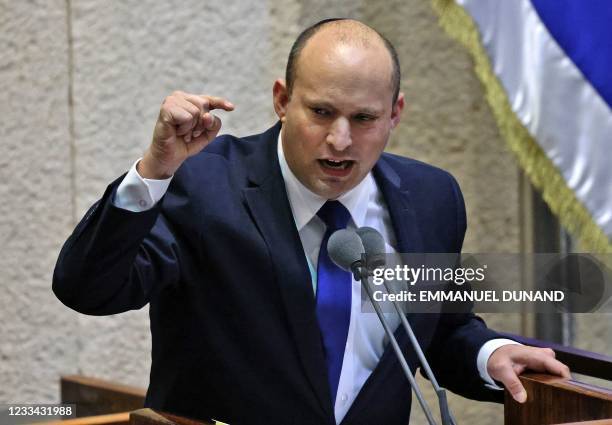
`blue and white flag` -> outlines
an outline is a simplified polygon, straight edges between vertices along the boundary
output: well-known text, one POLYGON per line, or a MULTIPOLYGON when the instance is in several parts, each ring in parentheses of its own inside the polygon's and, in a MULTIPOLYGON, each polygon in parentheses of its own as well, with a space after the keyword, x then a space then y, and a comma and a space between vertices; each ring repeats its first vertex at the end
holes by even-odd
POLYGON ((536 187, 542 190, 544 198, 566 227, 582 240, 586 247, 595 250, 609 250, 612 237, 612 0, 454 0, 434 0, 434 4, 441 14, 441 24, 469 48, 477 63, 477 72, 487 89, 487 96, 503 134, 536 187), (524 137, 508 123, 503 111, 514 115, 524 129, 524 137), (503 96, 495 96, 496 85, 503 96), (517 140, 525 137, 532 141, 517 140))

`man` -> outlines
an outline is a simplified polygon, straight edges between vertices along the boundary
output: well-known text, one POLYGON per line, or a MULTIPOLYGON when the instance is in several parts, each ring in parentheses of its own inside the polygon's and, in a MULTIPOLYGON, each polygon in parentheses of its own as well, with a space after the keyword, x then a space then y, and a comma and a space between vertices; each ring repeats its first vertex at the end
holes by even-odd
MULTIPOLYGON (((224 135, 213 142, 222 124, 210 111, 216 109, 233 110, 233 105, 223 98, 175 92, 164 100, 149 149, 126 176, 111 184, 101 200, 91 208, 62 249, 54 277, 53 289, 63 303, 85 314, 113 314, 150 304, 153 362, 146 406, 198 418, 214 418, 235 424, 406 424, 410 413, 410 388, 375 316, 360 312, 359 283, 329 267, 325 241, 338 216, 345 217, 340 227, 374 226, 384 235, 390 252, 460 252, 465 230, 465 212, 460 191, 450 174, 422 163, 383 153, 390 134, 400 121, 405 98, 399 91, 400 69, 393 46, 372 29, 354 20, 334 20, 318 23, 301 34, 290 53, 285 81, 278 79, 273 86, 274 107, 280 122, 262 134, 241 139, 224 135)), ((568 376, 568 370, 547 350, 524 347, 501 339, 472 314, 410 315, 416 333, 441 384, 465 396, 485 400, 499 399, 500 391, 491 388, 494 379, 506 385, 518 401, 527 397, 517 377, 526 367, 568 376)), ((418 366, 417 356, 409 348, 402 327, 395 331, 413 372, 418 366)))

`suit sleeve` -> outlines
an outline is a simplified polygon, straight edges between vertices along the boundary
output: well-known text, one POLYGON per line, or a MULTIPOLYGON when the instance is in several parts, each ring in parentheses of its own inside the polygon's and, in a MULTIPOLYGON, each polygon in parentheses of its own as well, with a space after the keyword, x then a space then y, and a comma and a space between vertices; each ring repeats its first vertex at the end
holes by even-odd
POLYGON ((160 203, 150 210, 136 213, 113 206, 112 199, 122 177, 109 186, 102 198, 91 207, 62 248, 54 271, 52 289, 62 303, 79 312, 92 315, 108 315, 141 308, 146 305, 154 294, 165 286, 174 284, 179 280, 178 248, 167 222, 161 213, 160 203))
MULTIPOLYGON (((434 373, 441 386, 465 397, 477 400, 503 402, 503 392, 487 388, 479 373, 477 365, 477 358, 480 348, 491 339, 500 338, 499 334, 488 328, 483 320, 471 311, 470 305, 465 313, 442 313, 430 346, 426 355, 434 373)), ((461 252, 463 242, 466 229, 466 215, 464 201, 459 187, 452 175, 450 179, 455 200, 456 234, 456 241, 455 246, 456 252, 461 252)))

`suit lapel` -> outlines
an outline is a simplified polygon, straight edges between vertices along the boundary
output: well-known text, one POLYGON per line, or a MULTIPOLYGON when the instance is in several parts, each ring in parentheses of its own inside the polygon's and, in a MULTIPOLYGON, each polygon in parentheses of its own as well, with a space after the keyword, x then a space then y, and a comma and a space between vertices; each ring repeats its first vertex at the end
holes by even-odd
POLYGON ((327 417, 333 417, 333 409, 327 381, 324 353, 319 329, 315 313, 315 302, 309 270, 289 203, 277 156, 276 149, 280 124, 263 134, 255 150, 248 159, 248 169, 251 186, 243 189, 244 199, 258 228, 268 247, 276 276, 295 343, 308 380, 317 398, 319 406, 327 417))
POLYGON ((422 252, 424 246, 421 234, 417 225, 416 216, 413 203, 410 200, 410 191, 408 188, 408 182, 402 182, 400 177, 382 156, 373 171, 377 184, 382 193, 391 217, 392 224, 397 241, 397 251, 401 253, 418 252, 422 252))

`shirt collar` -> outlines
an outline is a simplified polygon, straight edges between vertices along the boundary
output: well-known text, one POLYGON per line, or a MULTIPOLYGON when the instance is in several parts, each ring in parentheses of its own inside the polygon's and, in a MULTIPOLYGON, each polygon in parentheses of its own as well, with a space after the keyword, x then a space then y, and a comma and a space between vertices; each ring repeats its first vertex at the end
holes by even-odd
MULTIPOLYGON (((301 183, 289 167, 285 157, 282 143, 281 132, 279 132, 277 147, 277 152, 282 175, 285 183, 289 200, 293 215, 298 231, 301 231, 312 219, 327 200, 311 191, 301 183)), ((371 171, 366 176, 357 186, 340 196, 337 200, 341 202, 348 210, 356 226, 360 227, 364 226, 369 201, 371 196, 375 196, 375 184, 371 171)))

